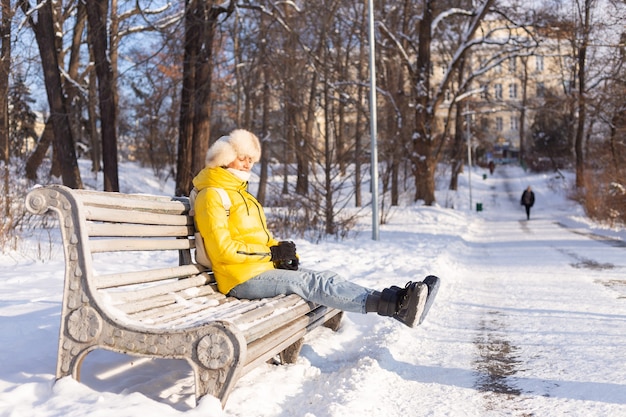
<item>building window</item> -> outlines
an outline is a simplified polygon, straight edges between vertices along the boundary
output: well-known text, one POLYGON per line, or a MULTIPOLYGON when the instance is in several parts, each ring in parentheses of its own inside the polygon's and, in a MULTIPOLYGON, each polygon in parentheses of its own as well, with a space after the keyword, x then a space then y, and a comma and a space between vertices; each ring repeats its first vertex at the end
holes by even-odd
POLYGON ((539 72, 543 72, 544 68, 544 63, 543 56, 537 56, 535 57, 536 63, 536 71, 539 72))
POLYGON ((481 84, 480 87, 480 98, 485 99, 487 99, 488 89, 487 85, 485 84, 481 84))
POLYGON ((539 97, 544 97, 545 95, 545 86, 543 82, 537 82, 536 85, 536 96, 539 97))
POLYGON ((503 121, 502 117, 496 117, 496 129, 499 133, 500 132, 503 130, 503 121))
POLYGON ((487 131, 487 130, 489 127, 489 122, 488 118, 484 117, 483 116, 480 120, 480 124, 482 131, 487 131))
POLYGON ((518 129, 518 125, 519 121, 517 117, 513 116, 511 116, 510 121, 510 130, 515 131, 519 130, 518 129))
POLYGON ((514 73, 516 72, 516 57, 511 57, 509 60, 509 72, 514 73))
POLYGON ((510 99, 516 99, 517 97, 517 84, 514 83, 509 85, 509 95, 510 99))
POLYGON ((502 84, 495 84, 494 87, 494 95, 496 99, 502 99, 502 93, 503 95, 502 88, 502 84))

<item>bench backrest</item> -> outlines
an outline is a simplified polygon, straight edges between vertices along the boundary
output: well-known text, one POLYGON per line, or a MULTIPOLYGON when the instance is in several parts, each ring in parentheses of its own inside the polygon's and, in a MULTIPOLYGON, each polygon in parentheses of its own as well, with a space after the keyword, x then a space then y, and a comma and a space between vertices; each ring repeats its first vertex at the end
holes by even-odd
POLYGON ((63 186, 50 186, 32 190, 27 199, 27 206, 31 212, 44 211, 49 207, 58 212, 60 221, 66 260, 66 286, 82 286, 98 303, 103 310, 112 305, 122 312, 130 314, 172 303, 173 297, 197 296, 194 289, 209 284, 206 289, 216 297, 224 297, 215 290, 213 276, 207 268, 192 261, 191 250, 195 247, 193 218, 189 216, 189 202, 186 197, 178 198, 137 194, 128 194, 83 190, 73 190, 63 186), (138 270, 132 262, 124 264, 120 272, 98 274, 93 267, 94 255, 130 251, 136 252, 161 251, 164 258, 179 259, 171 265, 150 267, 138 270), (78 278, 82 281, 72 283, 78 278))

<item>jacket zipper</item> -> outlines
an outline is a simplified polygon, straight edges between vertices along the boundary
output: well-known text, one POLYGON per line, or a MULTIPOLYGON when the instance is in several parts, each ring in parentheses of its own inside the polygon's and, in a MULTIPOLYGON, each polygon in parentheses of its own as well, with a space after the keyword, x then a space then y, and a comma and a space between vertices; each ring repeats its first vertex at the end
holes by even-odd
POLYGON ((253 256, 271 256, 271 252, 254 252, 250 253, 243 251, 237 251, 237 254, 239 254, 253 256))
MULTIPOLYGON (((267 226, 264 221, 263 223, 263 218, 261 215, 261 209, 260 204, 258 204, 251 194, 246 190, 243 190, 248 194, 250 194, 252 198, 250 199, 256 207, 257 209, 257 213, 267 237, 267 241, 269 242, 270 238, 271 237, 269 231, 267 230, 267 226)), ((249 211, 248 205, 246 204, 247 209, 248 207, 248 214, 250 214, 249 211)))

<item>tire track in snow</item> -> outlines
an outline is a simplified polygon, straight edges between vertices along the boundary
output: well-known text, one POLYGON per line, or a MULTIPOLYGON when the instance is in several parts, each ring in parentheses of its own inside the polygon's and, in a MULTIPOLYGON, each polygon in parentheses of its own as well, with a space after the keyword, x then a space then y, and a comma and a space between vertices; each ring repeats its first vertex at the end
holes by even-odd
MULTIPOLYGON (((520 357, 521 349, 510 340, 508 322, 510 318, 505 312, 495 308, 495 304, 485 300, 486 305, 492 304, 481 315, 477 323, 476 332, 473 342, 476 353, 472 365, 476 375, 474 386, 476 390, 482 393, 484 402, 483 406, 488 415, 492 412, 498 415, 517 415, 528 416, 533 414, 525 411, 519 401, 523 391, 515 385, 517 373, 522 370, 523 362, 520 357)), ((488 277, 490 275, 488 271, 484 271, 487 277, 484 282, 485 292, 494 295, 501 293, 503 288, 498 287, 495 280, 488 277)))
MULTIPOLYGON (((515 385, 515 377, 523 365, 520 355, 520 348, 512 343, 508 335, 507 314, 497 309, 492 307, 484 311, 477 324, 476 335, 473 341, 476 355, 472 365, 476 373, 476 380, 473 386, 483 394, 484 402, 483 406, 487 414, 531 416, 532 412, 526 411, 520 402, 523 391, 515 385)), ((496 295, 503 290, 491 276, 498 276, 494 271, 475 271, 484 274, 485 278, 483 282, 487 293, 496 295)), ((501 184, 513 208, 517 205, 518 201, 506 174, 506 170, 502 170, 504 180, 501 184)), ((489 243, 476 245, 477 257, 491 257, 489 243)), ((519 225, 524 233, 531 234, 526 221, 519 220, 519 225)), ((492 187, 494 194, 494 208, 496 199, 500 199, 502 190, 492 187)))

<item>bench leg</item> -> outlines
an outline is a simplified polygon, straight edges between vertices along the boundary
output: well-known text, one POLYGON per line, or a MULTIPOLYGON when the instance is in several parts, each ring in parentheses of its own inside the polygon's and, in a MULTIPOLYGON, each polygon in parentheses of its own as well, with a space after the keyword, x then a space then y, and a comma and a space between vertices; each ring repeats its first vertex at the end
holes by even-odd
MULTIPOLYGON (((279 353, 279 358, 281 363, 295 363, 299 356, 302 347, 304 343, 304 338, 300 338, 294 343, 279 353)), ((343 316, 343 312, 340 312, 328 320, 323 324, 325 327, 329 328, 334 331, 337 331, 340 325, 343 316)))
POLYGON ((294 343, 279 353, 280 362, 284 364, 287 363, 295 363, 297 360, 302 347, 304 343, 304 338, 300 338, 294 343))
POLYGON ((92 345, 86 345, 70 341, 66 339, 61 341, 62 345, 59 349, 57 360, 56 380, 71 375, 75 380, 80 381, 80 371, 82 363, 87 354, 98 346, 92 345))
POLYGON ((343 310, 336 315, 330 319, 326 321, 323 325, 328 328, 329 328, 333 331, 337 331, 339 329, 343 315, 343 310))
POLYGON ((199 339, 194 348, 189 363, 194 371, 195 383, 196 403, 205 395, 211 395, 220 399, 223 407, 225 405, 227 398, 239 377, 244 364, 247 351, 247 344, 242 335, 228 322, 214 322, 206 328, 206 334, 199 339))
POLYGON ((87 306, 82 306, 78 308, 70 311, 64 307, 61 324, 61 331, 57 356, 57 361, 56 378, 58 379, 71 375, 75 380, 80 380, 80 368, 85 357, 88 353, 98 347, 98 340, 101 334, 103 322, 97 311, 91 307, 87 306))

